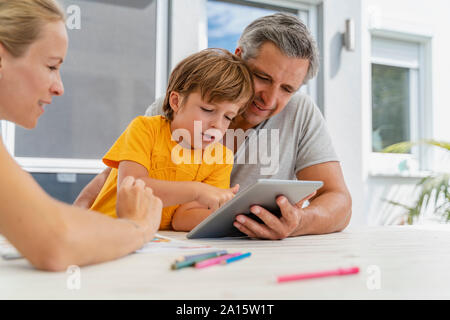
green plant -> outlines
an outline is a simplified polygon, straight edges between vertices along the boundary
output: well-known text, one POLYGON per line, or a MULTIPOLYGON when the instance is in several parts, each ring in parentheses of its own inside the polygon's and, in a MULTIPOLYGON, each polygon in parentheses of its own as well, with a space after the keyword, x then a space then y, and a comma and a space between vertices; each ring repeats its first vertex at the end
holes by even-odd
MULTIPOLYGON (((412 207, 395 201, 389 201, 392 205, 401 206, 407 210, 407 223, 412 224, 430 205, 434 205, 434 213, 444 221, 449 223, 450 219, 450 173, 434 173, 429 176, 422 178, 415 186, 420 189, 420 193, 416 201, 412 207)), ((435 146, 441 148, 450 152, 450 143, 446 142, 441 142, 433 140, 422 140, 417 142, 402 142, 394 144, 383 149, 383 152, 388 153, 404 153, 414 146, 421 144, 425 144, 435 146)))

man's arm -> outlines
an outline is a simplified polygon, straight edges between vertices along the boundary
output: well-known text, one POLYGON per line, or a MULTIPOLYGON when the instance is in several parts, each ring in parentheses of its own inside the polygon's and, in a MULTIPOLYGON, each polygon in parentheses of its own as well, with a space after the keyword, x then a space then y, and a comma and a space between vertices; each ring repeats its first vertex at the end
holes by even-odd
POLYGON ((310 201, 310 205, 302 210, 303 212, 299 226, 290 234, 293 236, 311 234, 323 234, 341 231, 349 224, 351 216, 352 199, 345 183, 341 167, 339 162, 328 162, 309 167, 299 171, 296 176, 300 180, 319 180, 324 182, 324 186, 319 190, 314 198, 310 201))
POLYGON ((324 186, 311 198, 309 207, 302 208, 303 203, 307 198, 302 200, 296 204, 290 204, 285 197, 281 196, 277 198, 277 202, 280 208, 282 214, 281 218, 278 218, 263 208, 258 206, 253 206, 250 211, 255 214, 265 222, 265 225, 259 223, 242 215, 239 215, 234 225, 241 231, 252 237, 267 239, 281 239, 291 236, 296 236, 310 234, 322 234, 335 232, 343 230, 349 223, 351 215, 351 197, 345 183, 339 162, 327 162, 308 167, 299 171, 296 176, 300 180, 319 180, 324 182, 324 186))
MULTIPOLYGON (((84 208, 90 208, 94 202, 101 190, 111 170, 108 166, 105 170, 93 178, 89 184, 82 190, 77 198, 72 205, 84 208)), ((145 115, 148 116, 163 115, 162 106, 164 98, 165 97, 161 97, 151 104, 146 110, 145 115)))
POLYGON ((85 186, 76 199, 73 204, 73 205, 78 207, 83 208, 89 209, 92 205, 100 192, 102 188, 105 183, 108 176, 111 171, 111 167, 107 167, 105 170, 96 176, 85 186))

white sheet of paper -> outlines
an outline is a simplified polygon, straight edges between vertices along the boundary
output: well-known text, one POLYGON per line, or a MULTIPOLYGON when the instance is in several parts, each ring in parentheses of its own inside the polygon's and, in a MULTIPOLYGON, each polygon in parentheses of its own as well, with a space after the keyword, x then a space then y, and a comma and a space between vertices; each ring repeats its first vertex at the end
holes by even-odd
POLYGON ((11 245, 7 239, 1 235, 0 236, 0 256, 2 256, 2 258, 6 260, 10 260, 22 258, 22 255, 17 251, 15 247, 11 245))
POLYGON ((162 252, 192 251, 218 249, 208 245, 204 245, 196 243, 192 243, 185 241, 177 240, 167 237, 156 234, 154 238, 140 249, 135 252, 139 253, 162 252))
MULTIPOLYGON (((218 249, 208 245, 204 245, 196 243, 189 243, 191 242, 177 240, 167 237, 156 234, 154 238, 140 249, 135 252, 140 253, 145 253, 168 252, 175 252, 209 250, 213 250, 218 249)), ((22 257, 18 251, 2 236, 0 234, 0 256, 7 260, 20 258, 22 257)))

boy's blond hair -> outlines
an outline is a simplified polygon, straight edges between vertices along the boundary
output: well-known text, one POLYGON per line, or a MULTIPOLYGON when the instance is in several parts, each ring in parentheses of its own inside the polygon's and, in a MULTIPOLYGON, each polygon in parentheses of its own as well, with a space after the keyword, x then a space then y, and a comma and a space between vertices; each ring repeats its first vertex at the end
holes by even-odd
POLYGON ((250 71, 242 59, 224 49, 209 48, 191 55, 180 62, 171 73, 165 98, 163 105, 163 111, 167 120, 172 121, 174 113, 169 103, 170 94, 174 91, 180 93, 183 97, 187 97, 191 92, 198 90, 203 100, 209 103, 213 102, 234 101, 242 104, 240 111, 241 113, 252 102, 254 95, 253 83, 252 76, 250 71))
POLYGON ((43 26, 48 22, 61 21, 65 21, 65 16, 64 12, 58 3, 53 0, 0 0, 0 42, 12 56, 19 57, 23 55, 31 44, 38 39, 43 26))

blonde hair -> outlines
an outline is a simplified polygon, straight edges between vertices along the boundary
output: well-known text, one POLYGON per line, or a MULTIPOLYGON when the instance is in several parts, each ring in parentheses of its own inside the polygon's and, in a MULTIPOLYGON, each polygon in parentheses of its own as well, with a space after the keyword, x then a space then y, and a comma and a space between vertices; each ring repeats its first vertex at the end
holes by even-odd
POLYGON ((207 99, 208 103, 214 102, 233 101, 242 103, 240 114, 252 102, 254 95, 252 76, 250 71, 242 59, 226 50, 222 49, 210 48, 191 55, 180 62, 171 73, 165 98, 163 105, 163 111, 167 120, 172 121, 174 113, 169 103, 169 98, 172 91, 178 92, 184 97, 198 89, 203 100, 207 99))
POLYGON ((12 56, 19 57, 23 55, 31 44, 38 39, 42 28, 48 22, 60 21, 65 21, 65 16, 64 12, 58 3, 54 0, 0 0, 0 42, 12 56))

